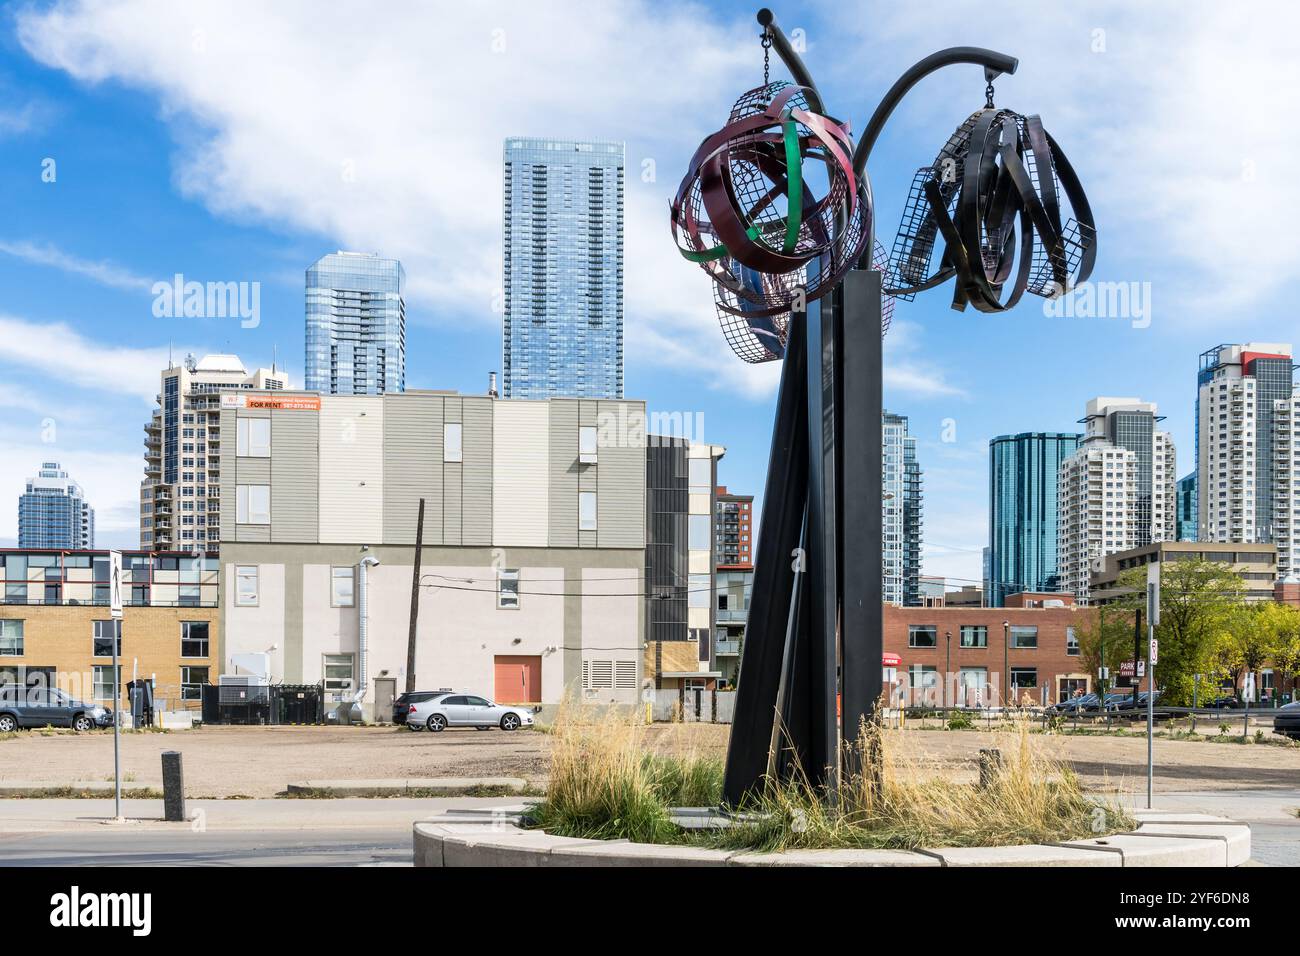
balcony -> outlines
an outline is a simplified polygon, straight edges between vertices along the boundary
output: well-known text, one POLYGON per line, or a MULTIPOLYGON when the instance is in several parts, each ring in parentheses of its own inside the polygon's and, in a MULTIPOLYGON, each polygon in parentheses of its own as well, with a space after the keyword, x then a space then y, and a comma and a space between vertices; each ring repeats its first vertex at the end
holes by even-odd
POLYGON ((715 654, 720 657, 737 656, 740 654, 741 641, 733 639, 715 639, 715 654))

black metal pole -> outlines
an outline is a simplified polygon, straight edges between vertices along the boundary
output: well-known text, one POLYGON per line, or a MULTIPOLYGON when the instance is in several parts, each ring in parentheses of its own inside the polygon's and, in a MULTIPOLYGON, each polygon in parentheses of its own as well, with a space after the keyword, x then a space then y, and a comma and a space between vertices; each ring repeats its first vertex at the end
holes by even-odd
POLYGON ((723 802, 735 807, 760 784, 766 772, 773 722, 777 716, 778 692, 790 621, 790 608, 806 500, 808 456, 807 452, 805 315, 792 313, 773 430, 757 547, 755 574, 723 785, 723 802))
POLYGON ((1133 703, 1136 709, 1139 698, 1139 693, 1141 681, 1139 677, 1139 669, 1142 658, 1141 649, 1141 629, 1142 611, 1139 607, 1135 614, 1134 647, 1133 703))

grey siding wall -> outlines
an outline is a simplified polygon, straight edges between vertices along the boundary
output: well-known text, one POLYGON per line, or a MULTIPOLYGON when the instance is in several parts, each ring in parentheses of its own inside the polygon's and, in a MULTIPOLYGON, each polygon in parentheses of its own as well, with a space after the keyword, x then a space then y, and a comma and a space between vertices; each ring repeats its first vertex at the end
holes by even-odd
POLYGON ((441 543, 442 523, 442 463, 443 397, 434 395, 390 395, 385 397, 384 428, 385 478, 384 493, 384 541, 396 544, 414 544, 419 500, 423 496, 426 501, 424 543, 441 543))
POLYGON ((579 545, 578 520, 578 496, 581 473, 594 470, 594 466, 578 464, 579 401, 552 401, 550 409, 549 462, 549 542, 551 547, 575 547, 579 545))
POLYGON ((228 466, 222 468, 219 485, 221 503, 219 529, 221 541, 235 541, 236 495, 236 463, 235 452, 237 448, 235 413, 234 409, 222 409, 219 417, 223 464, 228 466))
POLYGON ((272 416, 270 469, 272 522, 270 541, 316 543, 319 539, 318 509, 319 475, 319 416, 315 412, 303 410, 279 410, 272 416))
POLYGON ((271 460, 267 458, 253 458, 241 457, 235 459, 236 468, 237 484, 269 484, 271 480, 271 460))
MULTIPOLYGON (((451 545, 462 545, 463 507, 462 495, 465 434, 462 426, 462 463, 442 462, 440 453, 439 463, 443 476, 443 526, 441 543, 451 545)), ((449 397, 444 400, 444 422, 463 424, 462 409, 463 400, 459 397, 449 397)))
POLYGON ((604 420, 622 422, 617 441, 610 441, 599 449, 598 482, 598 521, 597 544, 601 548, 645 547, 645 476, 646 462, 644 442, 645 412, 643 403, 599 402, 599 411, 604 420), (626 407, 626 416, 619 417, 620 404, 626 407))
POLYGON ((493 519, 492 503, 493 485, 493 423, 492 400, 487 398, 466 398, 461 400, 462 430, 462 545, 489 546, 492 541, 493 519))

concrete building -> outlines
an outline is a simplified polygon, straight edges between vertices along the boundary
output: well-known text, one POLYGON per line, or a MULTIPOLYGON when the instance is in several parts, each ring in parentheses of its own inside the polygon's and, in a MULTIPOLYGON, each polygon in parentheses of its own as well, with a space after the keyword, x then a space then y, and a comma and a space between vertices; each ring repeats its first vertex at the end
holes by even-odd
POLYGON ((908 417, 884 411, 882 427, 882 600, 888 604, 914 606, 920 603, 919 578, 920 574, 923 503, 922 472, 917 458, 915 437, 908 435, 908 417))
POLYGON ((340 251, 323 256, 306 271, 305 312, 305 389, 331 394, 383 394, 405 390, 405 354, 404 269, 399 261, 370 253, 340 251))
POLYGON ((86 500, 82 487, 72 480, 57 461, 42 462, 37 475, 26 480, 25 491, 18 499, 18 546, 24 548, 93 549, 95 537, 95 511, 86 500))
POLYGON ((646 554, 646 447, 644 403, 588 400, 512 401, 442 392, 410 391, 379 396, 326 396, 295 392, 222 394, 221 427, 227 434, 243 428, 267 439, 222 470, 221 539, 223 578, 223 644, 225 655, 269 653, 271 679, 294 684, 324 681, 327 705, 360 696, 365 713, 383 715, 390 695, 404 691, 418 501, 426 501, 415 668, 417 688, 455 687, 508 702, 556 704, 568 693, 580 700, 628 703, 638 700, 645 629, 643 594, 646 554))
POLYGON ((512 137, 505 140, 503 151, 504 396, 510 398, 574 397, 614 399, 623 397, 623 269, 624 143, 610 141, 512 137))
POLYGON ((1058 495, 1061 464, 1076 451, 1083 435, 1074 433, 1028 432, 994 437, 990 442, 989 501, 989 546, 985 555, 984 590, 988 607, 1000 607, 1008 595, 1025 590, 1055 590, 1060 587, 1058 561, 1058 495))
MULTIPOLYGON (((216 547, 221 506, 220 488, 221 468, 220 392, 227 390, 278 390, 286 387, 287 375, 274 369, 259 368, 250 375, 236 355, 214 354, 197 361, 189 354, 182 366, 172 366, 161 373, 161 387, 157 397, 159 405, 145 427, 145 474, 140 493, 140 538, 142 550, 210 550, 216 547)), ((227 456, 260 452, 263 438, 259 433, 231 433, 226 438, 227 456)))
POLYGON ((1275 343, 1221 344, 1201 354, 1197 390, 1197 519, 1198 541, 1228 543, 1272 543, 1277 546, 1280 570, 1284 575, 1296 568, 1300 488, 1297 481, 1295 423, 1300 404, 1295 388, 1291 345, 1275 343))
POLYGON ((953 607, 980 607, 985 606, 985 591, 978 585, 962 585, 959 589, 946 591, 944 598, 944 606, 953 607))
POLYGON ((730 494, 725 486, 719 486, 716 490, 717 508, 715 538, 717 553, 717 565, 719 569, 752 569, 754 565, 754 539, 752 527, 753 511, 753 495, 730 494))
POLYGON ((1106 555, 1092 576, 1090 588, 1093 603, 1100 604, 1110 603, 1128 592, 1119 588, 1118 581, 1124 571, 1156 562, 1202 559, 1227 565, 1244 580, 1246 601, 1272 600, 1278 575, 1277 550, 1272 544, 1241 544, 1225 545, 1203 542, 1181 542, 1160 542, 1106 555))
POLYGON ((1088 402, 1085 419, 1085 437, 1079 448, 1061 464, 1058 493, 1058 539, 1059 589, 1075 594, 1080 604, 1088 604, 1091 576, 1107 554, 1174 538, 1176 454, 1171 437, 1154 426, 1161 420, 1155 405, 1132 398, 1097 397, 1088 402))
POLYGON ((3 581, 3 602, 0 606, 0 682, 59 687, 81 700, 102 702, 117 710, 112 675, 113 637, 118 637, 122 687, 135 676, 153 680, 157 709, 199 709, 202 686, 217 679, 218 569, 216 554, 123 552, 124 615, 120 622, 110 618, 109 557, 107 550, 58 551, 30 549, 0 549, 0 577, 3 581))
POLYGON ((914 706, 1000 706, 1006 699, 1018 704, 1027 698, 1035 704, 1052 703, 1067 699, 1077 690, 1090 693, 1094 681, 1081 660, 1078 630, 1089 622, 1095 610, 1075 606, 1070 595, 1055 593, 1044 595, 1008 595, 1002 608, 954 607, 901 608, 886 606, 884 610, 885 685, 892 701, 914 706))
POLYGON ((754 570, 737 568, 725 569, 719 568, 717 573, 716 592, 716 634, 715 645, 717 665, 723 685, 733 687, 737 684, 741 656, 743 649, 749 609, 752 598, 754 570))

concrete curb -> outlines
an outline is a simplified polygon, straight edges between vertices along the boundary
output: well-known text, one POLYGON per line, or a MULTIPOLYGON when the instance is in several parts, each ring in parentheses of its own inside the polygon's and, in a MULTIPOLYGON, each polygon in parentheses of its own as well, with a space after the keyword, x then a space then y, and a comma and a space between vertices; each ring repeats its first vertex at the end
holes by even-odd
POLYGON ((407 796, 415 792, 461 793, 484 788, 502 789, 512 793, 524 793, 528 787, 528 782, 522 778, 510 777, 448 777, 442 778, 323 780, 311 780, 289 783, 286 788, 288 793, 340 797, 357 797, 395 795, 407 796))
POLYGON ((1102 867, 1139 866, 1220 867, 1241 865, 1250 858, 1250 827, 1228 819, 1195 813, 1195 822, 1186 822, 1188 814, 1144 811, 1136 832, 1050 845, 924 849, 916 852, 895 850, 806 850, 778 853, 708 849, 688 846, 639 844, 626 841, 587 840, 553 836, 539 830, 524 830, 519 825, 524 805, 483 812, 455 812, 413 824, 415 866, 652 866, 805 866, 864 867, 918 866, 971 867, 1000 866, 1102 867))

